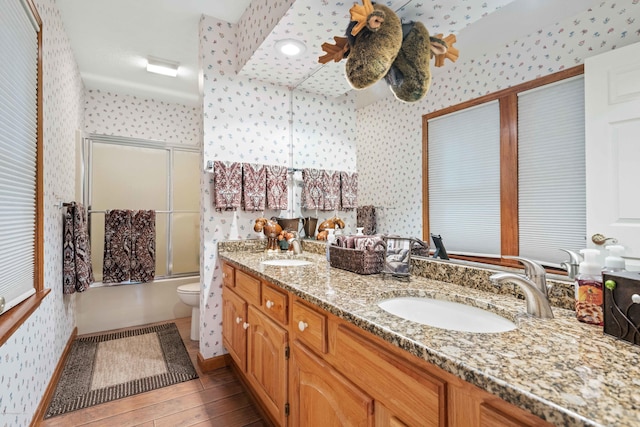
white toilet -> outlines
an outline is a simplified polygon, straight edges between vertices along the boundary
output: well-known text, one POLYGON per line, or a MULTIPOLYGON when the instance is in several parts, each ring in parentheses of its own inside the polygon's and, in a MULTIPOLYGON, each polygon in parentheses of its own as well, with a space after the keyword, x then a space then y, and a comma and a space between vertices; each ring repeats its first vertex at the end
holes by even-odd
POLYGON ((177 292, 180 299, 183 303, 192 307, 190 339, 195 341, 199 340, 199 320, 200 290, 200 282, 195 283, 191 283, 183 285, 177 287, 177 292))

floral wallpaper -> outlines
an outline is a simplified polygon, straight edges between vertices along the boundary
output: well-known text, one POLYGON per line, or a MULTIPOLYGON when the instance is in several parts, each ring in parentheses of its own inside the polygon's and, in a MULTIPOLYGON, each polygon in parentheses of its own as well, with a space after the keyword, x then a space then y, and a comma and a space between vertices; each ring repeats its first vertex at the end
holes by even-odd
POLYGON ((5 427, 28 426, 50 380, 58 361, 75 325, 75 296, 62 296, 62 211, 57 207, 58 202, 73 200, 75 189, 75 131, 83 128, 83 85, 54 0, 36 0, 35 3, 43 23, 43 75, 44 119, 43 123, 44 145, 44 236, 45 248, 44 273, 45 287, 52 290, 35 312, 0 348, 0 425, 5 427))
POLYGON ((117 136, 198 146, 200 142, 200 135, 202 127, 202 116, 200 108, 149 99, 144 99, 134 96, 96 90, 87 90, 85 96, 85 131, 89 133, 117 136))
MULTIPOLYGON (((215 160, 281 165, 298 168, 305 166, 327 169, 355 170, 355 138, 352 124, 355 117, 353 102, 347 99, 336 100, 323 96, 292 92, 289 88, 246 78, 235 73, 235 59, 233 55, 238 30, 237 26, 204 16, 200 23, 203 75, 204 161, 215 160), (293 109, 293 123, 289 123, 292 105, 293 109), (291 151, 291 140, 294 140, 295 152, 291 151)), ((202 207, 203 257, 201 276, 204 284, 201 307, 200 352, 207 359, 227 352, 222 346, 221 325, 221 275, 216 246, 219 240, 235 240, 259 237, 253 230, 253 222, 260 214, 241 211, 216 212, 212 203, 212 174, 206 173, 203 177, 202 207)), ((265 211, 263 216, 300 216, 299 171, 290 182, 290 209, 286 211, 265 211)), ((324 219, 333 213, 323 213, 324 219)))
POLYGON ((447 62, 444 67, 433 69, 432 86, 425 99, 415 104, 404 104, 390 97, 358 110, 357 122, 358 148, 357 153, 359 176, 359 203, 379 206, 378 227, 380 231, 420 237, 422 233, 422 115, 517 84, 584 63, 585 58, 619 47, 640 41, 640 5, 638 0, 603 0, 585 12, 522 38, 505 43, 500 50, 473 55, 462 52, 457 63, 447 62))
POLYGON ((278 23, 280 19, 296 0, 253 0, 241 18, 238 24, 236 33, 233 37, 234 42, 233 45, 228 45, 229 52, 237 53, 237 58, 233 59, 235 71, 241 70, 268 35, 278 23))
MULTIPOLYGON (((434 71, 433 86, 425 99, 417 104, 403 104, 390 97, 353 113, 353 99, 316 96, 247 78, 235 73, 262 42, 265 34, 292 1, 272 2, 256 0, 238 27, 204 16, 200 23, 200 49, 203 74, 202 111, 108 92, 84 91, 83 86, 54 0, 35 0, 44 24, 45 244, 45 286, 53 290, 35 313, 0 348, 0 426, 28 426, 75 324, 75 296, 63 296, 61 290, 62 214, 56 203, 73 199, 75 170, 75 130, 158 140, 198 141, 203 136, 203 171, 206 160, 224 160, 299 166, 290 161, 300 159, 300 165, 359 172, 359 204, 377 205, 379 230, 417 236, 421 234, 422 179, 421 116, 426 113, 579 64, 591 55, 640 41, 639 0, 602 0, 588 11, 517 40, 509 41, 498 51, 460 57, 459 61, 434 71), (270 24, 263 28, 258 21, 263 17, 270 24), (288 141, 296 140, 292 153, 288 141), (294 120, 289 125, 291 106, 294 120)), ((255 238, 252 226, 255 215, 237 211, 216 213, 211 202, 211 174, 202 171, 202 297, 200 350, 205 359, 225 353, 221 340, 221 276, 216 247, 218 240, 255 238)), ((299 177, 295 175, 290 189, 298 191, 299 177)), ((270 211, 264 215, 287 216, 287 212, 270 211)), ((300 208, 295 202, 290 213, 300 208)))

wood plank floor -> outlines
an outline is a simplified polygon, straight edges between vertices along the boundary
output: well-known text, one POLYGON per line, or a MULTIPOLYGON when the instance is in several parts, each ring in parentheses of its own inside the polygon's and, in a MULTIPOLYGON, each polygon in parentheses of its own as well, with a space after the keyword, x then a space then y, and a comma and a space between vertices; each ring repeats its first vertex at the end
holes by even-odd
POLYGON ((247 426, 254 427, 269 426, 262 418, 242 385, 231 369, 222 368, 207 374, 202 373, 197 364, 198 343, 190 340, 190 318, 174 320, 200 378, 125 398, 113 401, 43 420, 40 425, 44 427, 95 426, 114 426, 167 427, 190 426, 242 427, 247 426))

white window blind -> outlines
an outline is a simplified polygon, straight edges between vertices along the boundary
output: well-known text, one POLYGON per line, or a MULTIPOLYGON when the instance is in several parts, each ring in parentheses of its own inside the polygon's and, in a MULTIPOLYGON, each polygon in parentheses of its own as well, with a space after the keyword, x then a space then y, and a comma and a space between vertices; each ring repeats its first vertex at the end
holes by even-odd
POLYGON ((431 233, 441 235, 448 253, 487 256, 499 256, 501 248, 500 219, 500 115, 498 102, 495 101, 429 120, 428 131, 429 228, 431 233))
POLYGON ((0 0, 0 56, 3 60, 0 70, 0 296, 5 300, 4 312, 16 305, 35 292, 34 282, 36 203, 37 115, 37 78, 38 56, 37 27, 28 7, 20 1, 10 0, 0 0))
POLYGON ((557 248, 578 250, 586 246, 586 223, 584 104, 584 80, 582 76, 519 94, 518 102, 519 202, 519 255, 554 265, 561 263, 567 256, 557 248))

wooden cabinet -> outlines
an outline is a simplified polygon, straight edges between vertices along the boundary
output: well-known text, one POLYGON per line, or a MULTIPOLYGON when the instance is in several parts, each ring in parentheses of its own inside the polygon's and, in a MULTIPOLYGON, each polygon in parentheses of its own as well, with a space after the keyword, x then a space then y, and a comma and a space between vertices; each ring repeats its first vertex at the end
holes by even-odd
POLYGON ((286 292, 279 290, 273 286, 263 282, 262 287, 262 310, 273 319, 283 325, 288 324, 288 296, 286 292))
POLYGON ((223 343, 252 392, 259 401, 262 407, 277 425, 286 426, 288 410, 287 403, 288 355, 289 357, 288 331, 284 326, 288 318, 288 294, 270 285, 263 286, 260 280, 223 263, 223 270, 227 276, 223 277, 223 343), (226 281, 230 277, 234 277, 233 282, 226 281))
POLYGON ((446 426, 446 382, 441 378, 436 376, 417 365, 401 359, 370 340, 361 332, 351 326, 338 321, 335 330, 335 344, 331 350, 331 359, 345 374, 349 373, 352 381, 365 390, 369 391, 376 400, 376 409, 378 404, 382 405, 386 414, 380 421, 382 425, 397 425, 442 427, 446 426))
POLYGON ((293 303, 292 314, 292 335, 294 339, 300 340, 306 344, 312 349, 319 353, 327 353, 327 315, 309 306, 297 298, 293 303))
POLYGON ((233 288, 235 285, 235 269, 231 266, 225 263, 224 262, 222 266, 223 276, 222 274, 223 280, 223 285, 233 288))
POLYGON ((449 427, 552 427, 549 423, 395 346, 384 340, 297 297, 292 296, 281 288, 225 264, 222 269, 225 273, 223 295, 223 341, 252 392, 269 418, 278 426, 354 426, 399 427, 414 426, 449 427), (289 333, 293 344, 289 361, 289 333))
POLYGON ((263 405, 279 425, 286 425, 287 405, 288 351, 288 331, 281 327, 254 306, 249 305, 248 310, 247 361, 246 376, 253 389, 254 393, 259 397, 263 405))
POLYGON ((483 390, 456 377, 451 376, 448 381, 449 417, 449 427, 553 427, 553 425, 483 390))
POLYGON ((372 398, 348 380, 334 368, 307 348, 300 341, 295 341, 292 346, 290 399, 291 407, 290 425, 294 427, 338 427, 342 426, 369 427, 374 426, 374 402, 372 398))
POLYGON ((247 303, 240 297, 236 293, 225 287, 223 291, 222 299, 223 303, 223 342, 230 355, 241 370, 246 370, 246 358, 247 338, 246 327, 248 327, 247 320, 247 303))

